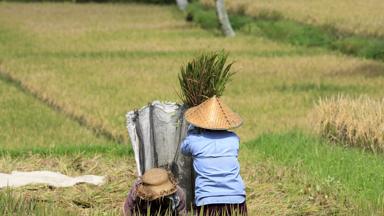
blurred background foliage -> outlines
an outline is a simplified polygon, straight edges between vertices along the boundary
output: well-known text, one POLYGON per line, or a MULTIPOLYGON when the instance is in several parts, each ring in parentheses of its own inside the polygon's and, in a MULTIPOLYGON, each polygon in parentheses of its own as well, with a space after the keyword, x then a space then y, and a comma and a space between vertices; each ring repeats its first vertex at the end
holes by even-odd
POLYGON ((99 3, 105 3, 109 2, 116 3, 143 3, 162 4, 173 4, 176 2, 173 0, 2 0, 1 2, 45 2, 63 2, 82 3, 92 3, 90 2, 99 3))

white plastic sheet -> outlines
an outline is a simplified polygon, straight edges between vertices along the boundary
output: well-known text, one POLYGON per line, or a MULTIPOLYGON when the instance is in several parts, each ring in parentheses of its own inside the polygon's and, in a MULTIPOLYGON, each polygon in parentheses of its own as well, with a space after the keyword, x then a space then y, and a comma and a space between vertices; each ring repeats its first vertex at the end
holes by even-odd
POLYGON ((14 171, 10 174, 0 173, 0 188, 5 187, 16 187, 23 186, 31 184, 45 184, 56 187, 69 187, 81 183, 87 183, 97 185, 102 185, 106 179, 103 176, 87 175, 75 177, 66 176, 58 172, 45 171, 41 171, 23 172, 14 171))

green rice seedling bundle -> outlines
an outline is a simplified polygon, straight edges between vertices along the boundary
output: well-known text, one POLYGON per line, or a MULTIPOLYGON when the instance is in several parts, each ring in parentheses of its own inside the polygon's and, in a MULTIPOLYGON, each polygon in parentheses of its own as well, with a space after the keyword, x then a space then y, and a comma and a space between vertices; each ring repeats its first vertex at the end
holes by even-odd
POLYGON ((347 97, 340 96, 335 98, 320 100, 312 113, 311 117, 312 123, 315 127, 317 132, 322 136, 334 143, 340 143, 349 146, 359 147, 364 149, 368 149, 374 152, 380 152, 384 151, 384 99, 380 100, 376 100, 366 97, 361 97, 356 99, 352 99, 347 97))
POLYGON ((233 63, 226 64, 227 56, 229 55, 222 51, 220 52, 204 53, 195 59, 190 62, 184 67, 181 68, 181 71, 178 77, 181 90, 180 97, 184 104, 188 107, 190 107, 198 105, 207 99, 215 95, 221 97, 225 89, 226 84, 235 73, 230 71, 230 70, 233 63))

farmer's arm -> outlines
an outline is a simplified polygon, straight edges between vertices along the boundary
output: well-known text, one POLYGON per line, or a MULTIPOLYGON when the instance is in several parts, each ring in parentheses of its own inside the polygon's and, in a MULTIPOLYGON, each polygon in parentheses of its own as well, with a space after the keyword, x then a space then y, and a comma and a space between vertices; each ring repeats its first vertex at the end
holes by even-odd
POLYGON ((133 215, 135 206, 136 206, 137 196, 136 190, 138 185, 140 181, 141 180, 136 180, 133 185, 128 195, 124 204, 124 206, 123 210, 124 216, 129 216, 133 215))
POLYGON ((192 154, 190 145, 188 137, 188 135, 183 141, 181 145, 181 153, 186 156, 191 156, 192 154))
POLYGON ((184 192, 178 185, 177 188, 176 195, 179 197, 180 201, 178 206, 177 207, 177 211, 179 214, 180 215, 187 215, 186 206, 186 197, 184 192))

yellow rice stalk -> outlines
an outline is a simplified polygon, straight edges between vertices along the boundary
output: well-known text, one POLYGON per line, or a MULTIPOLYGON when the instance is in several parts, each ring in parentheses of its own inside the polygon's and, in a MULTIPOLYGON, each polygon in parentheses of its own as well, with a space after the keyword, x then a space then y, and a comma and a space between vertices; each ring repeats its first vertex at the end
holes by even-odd
POLYGON ((348 98, 348 97, 339 96, 337 97, 328 99, 320 100, 314 109, 311 115, 311 122, 318 133, 324 137, 335 143, 340 143, 348 146, 352 146, 372 150, 373 152, 384 151, 384 99, 380 100, 375 100, 368 97, 362 97, 355 99, 348 98))

